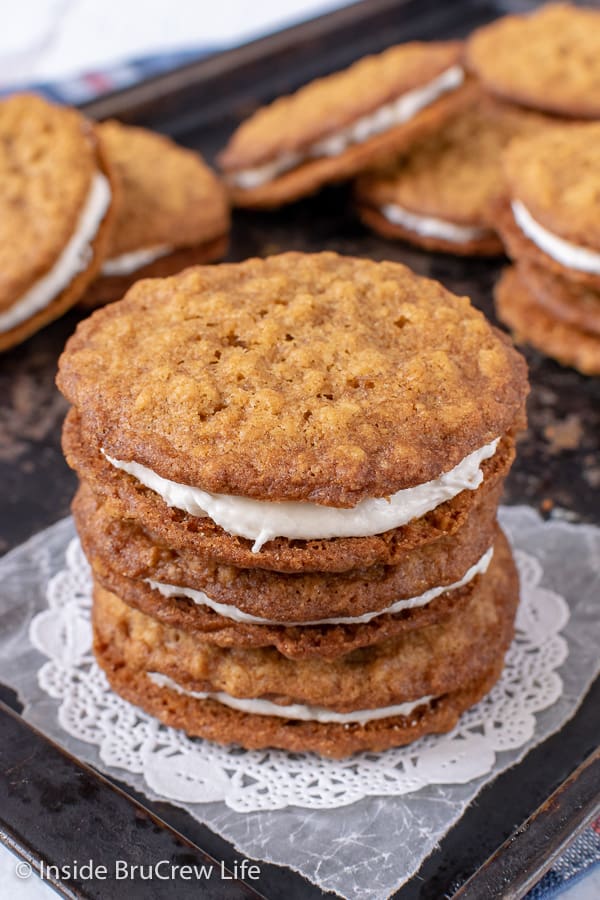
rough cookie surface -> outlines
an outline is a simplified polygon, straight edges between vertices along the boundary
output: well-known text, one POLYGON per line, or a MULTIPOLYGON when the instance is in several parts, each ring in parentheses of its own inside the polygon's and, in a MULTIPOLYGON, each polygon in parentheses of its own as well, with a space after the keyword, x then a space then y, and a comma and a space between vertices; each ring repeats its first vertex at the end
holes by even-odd
POLYGON ((61 358, 58 386, 79 411, 84 430, 114 458, 140 462, 168 479, 212 491, 269 500, 304 500, 335 506, 351 506, 368 496, 381 496, 437 478, 478 448, 505 433, 519 415, 527 390, 524 360, 465 298, 456 297, 435 282, 418 277, 402 265, 341 257, 331 253, 312 255, 290 253, 264 260, 192 269, 170 279, 139 281, 121 302, 99 311, 79 325, 61 358))
POLYGON ((107 155, 119 174, 122 184, 122 203, 113 231, 109 252, 110 258, 133 251, 161 245, 177 248, 201 244, 225 234, 229 227, 229 215, 225 187, 197 153, 177 145, 166 137, 145 129, 124 125, 116 121, 107 121, 98 126, 99 134, 105 146, 107 155))
POLYGON ((462 46, 459 42, 420 43, 415 42, 392 47, 380 54, 363 58, 347 69, 314 81, 289 96, 280 97, 268 106, 261 108, 238 128, 219 157, 219 164, 227 172, 256 166, 288 153, 299 151, 322 138, 343 128, 355 120, 396 98, 401 94, 426 84, 460 61, 462 46))
POLYGON ((564 365, 573 367, 587 375, 600 375, 600 337, 558 319, 549 313, 530 290, 515 268, 511 267, 505 271, 495 290, 495 297, 498 316, 514 333, 516 340, 526 342, 564 365))
POLYGON ((582 9, 566 3, 546 4, 532 14, 520 16, 507 16, 477 30, 467 42, 467 63, 481 79, 487 89, 510 100, 566 116, 596 118, 600 116, 600 11, 596 9, 582 9))
MULTIPOLYGON (((511 199, 520 200, 536 221, 559 237, 578 245, 600 252, 600 218, 598 214, 598 199, 600 195, 600 123, 556 127, 516 139, 507 149, 503 160, 511 199)), ((600 39, 600 11, 598 17, 598 33, 600 39)), ((600 50, 598 60, 600 66, 600 50)))
POLYGON ((201 640, 197 633, 168 627, 130 607, 115 595, 95 584, 93 618, 97 647, 109 646, 135 670, 165 673, 186 689, 197 691, 222 691, 236 697, 267 699, 280 704, 295 703, 319 706, 338 712, 376 708, 455 691, 483 677, 506 650, 512 638, 514 617, 518 600, 518 581, 508 544, 497 544, 497 552, 487 573, 477 581, 467 604, 441 623, 405 632, 374 645, 358 649, 332 660, 316 657, 293 659, 284 656, 273 647, 219 647, 201 640))
POLYGON ((50 303, 16 326, 0 334, 0 351, 16 345, 74 305, 98 271, 106 254, 120 193, 120 183, 117 175, 106 159, 91 123, 73 109, 54 105, 32 94, 16 94, 0 102, 0 312, 6 311, 54 266, 75 231, 95 174, 100 171, 109 179, 112 197, 111 204, 100 225, 91 246, 92 252, 89 262, 50 303))
POLYGON ((390 204, 396 204, 419 215, 435 217, 457 224, 484 227, 492 224, 489 214, 490 203, 502 190, 502 152, 515 136, 539 132, 546 122, 543 116, 493 100, 478 91, 469 106, 441 129, 417 144, 393 165, 384 171, 365 174, 358 179, 356 189, 358 201, 377 208, 390 204))
POLYGON ((6 310, 52 267, 75 230, 80 213, 89 193, 93 176, 98 168, 96 141, 90 124, 75 110, 53 105, 33 95, 15 95, 0 102, 0 299, 0 311, 6 310))

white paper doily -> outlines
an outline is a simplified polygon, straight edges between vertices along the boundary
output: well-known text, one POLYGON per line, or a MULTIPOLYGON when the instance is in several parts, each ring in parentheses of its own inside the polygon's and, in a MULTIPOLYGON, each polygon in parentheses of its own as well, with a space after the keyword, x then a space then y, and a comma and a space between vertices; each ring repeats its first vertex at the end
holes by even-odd
POLYGON ((66 552, 66 567, 50 580, 47 593, 48 608, 32 618, 29 639, 49 659, 38 672, 39 685, 53 698, 60 700, 58 714, 61 726, 75 738, 97 745, 104 764, 143 775, 149 787, 164 798, 195 803, 222 801, 238 812, 281 809, 290 806, 320 809, 349 805, 367 796, 400 796, 433 784, 463 784, 490 772, 498 752, 519 747, 531 739, 535 729, 535 713, 553 704, 561 694, 562 682, 556 670, 566 659, 569 644, 559 633, 569 618, 568 606, 560 595, 539 585, 543 569, 534 557, 519 550, 515 553, 522 586, 516 638, 508 654, 502 678, 487 697, 464 715, 455 730, 447 735, 429 736, 407 747, 376 753, 362 753, 341 761, 323 759, 314 754, 293 754, 281 751, 246 751, 186 737, 183 733, 163 725, 112 692, 106 678, 92 656, 90 614, 92 584, 89 567, 76 538, 66 552))
MULTIPOLYGON (((569 653, 559 669, 563 690, 553 704, 535 713, 535 730, 530 739, 518 746, 495 751, 496 761, 486 774, 465 783, 432 783, 402 796, 371 795, 341 808, 305 808, 290 806, 239 813, 224 801, 208 802, 208 791, 199 802, 185 790, 184 799, 171 801, 234 845, 238 852, 257 859, 290 867, 324 889, 354 900, 384 900, 410 877, 487 784, 558 730, 573 716, 600 669, 600 528, 561 521, 543 521, 533 509, 522 506, 500 509, 500 521, 515 547, 535 558, 534 571, 542 570, 540 586, 565 598, 571 614, 560 635, 569 645, 569 653)), ((29 638, 31 618, 48 609, 47 590, 50 579, 65 567, 65 552, 75 533, 72 520, 65 518, 0 559, 0 681, 14 688, 24 706, 23 717, 75 756, 156 801, 166 796, 158 773, 151 784, 142 774, 141 747, 132 747, 127 735, 124 743, 114 728, 112 747, 106 739, 107 722, 87 720, 84 728, 89 737, 104 735, 104 745, 74 738, 59 720, 58 712, 63 700, 51 697, 39 686, 38 671, 49 662, 32 644, 29 638), (131 750, 130 768, 119 768, 123 761, 119 756, 127 745, 131 750)), ((66 626, 60 617, 50 617, 58 628, 70 628, 70 639, 56 639, 80 660, 89 642, 88 618, 80 613, 66 626)), ((323 797, 329 769, 314 757, 295 760, 307 781, 312 797, 323 797)), ((419 754, 432 771, 435 748, 440 738, 419 742, 419 754)), ((94 683, 80 667, 81 687, 68 686, 73 695, 88 696, 94 683)), ((356 784, 356 773, 348 763, 343 772, 343 782, 334 786, 348 793, 356 784)), ((225 762, 226 788, 232 790, 234 755, 223 750, 225 762)), ((378 777, 400 779, 389 754, 385 754, 390 772, 382 775, 382 760, 375 758, 378 777)), ((99 681, 97 707, 109 719, 113 713, 99 681)), ((243 782, 238 793, 245 801, 256 790, 237 769, 235 776, 243 782)), ((521 706, 513 725, 529 729, 533 722, 530 709, 523 718, 521 706)), ((118 725, 124 731, 144 718, 134 711, 131 721, 123 713, 118 725)), ((177 744, 177 755, 188 751, 187 740, 177 744)), ((369 759, 361 757, 361 772, 369 771, 369 759)), ((158 728, 150 732, 149 747, 154 746, 158 728)), ((460 727, 471 729, 474 713, 460 727)), ((194 752, 200 752, 201 742, 189 742, 194 752)), ((86 590, 84 578, 79 584, 83 600, 86 590)), ((168 742, 162 746, 165 756, 172 752, 168 742)), ((557 684, 553 675, 548 682, 549 691, 557 684)), ((547 619, 543 608, 540 628, 547 619)), ((240 760, 240 766, 248 768, 248 760, 240 760)), ((529 623, 525 631, 539 627, 529 623)), ((552 637, 548 648, 557 647, 552 637)), ((267 767, 259 773, 265 779, 267 767)), ((484 794, 478 802, 488 802, 484 794)))

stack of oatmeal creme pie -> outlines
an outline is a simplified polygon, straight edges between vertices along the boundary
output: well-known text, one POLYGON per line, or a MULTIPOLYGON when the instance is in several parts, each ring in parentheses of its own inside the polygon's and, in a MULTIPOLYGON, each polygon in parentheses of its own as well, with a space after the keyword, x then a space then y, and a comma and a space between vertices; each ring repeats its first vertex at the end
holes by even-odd
POLYGON ((523 426, 527 379, 522 358, 468 301, 398 265, 336 256, 289 253, 264 260, 190 269, 174 277, 137 282, 123 300, 101 310, 79 325, 62 356, 58 383, 72 405, 64 428, 64 450, 81 481, 73 508, 83 547, 93 569, 95 654, 116 692, 186 733, 250 748, 276 747, 335 756, 405 744, 427 733, 451 730, 463 711, 484 696, 499 678, 512 633, 519 586, 509 546, 496 521, 497 502, 514 456, 515 433, 523 426))
POLYGON ((600 228, 597 209, 600 186, 600 10, 563 3, 549 3, 528 14, 505 16, 479 29, 468 39, 465 56, 468 67, 494 97, 529 108, 527 114, 552 113, 546 124, 533 119, 533 128, 520 129, 504 153, 505 195, 492 212, 496 229, 514 266, 505 272, 495 291, 498 315, 517 337, 559 361, 589 375, 600 374, 600 228))
POLYGON ((526 341, 560 362, 589 375, 600 375, 600 230, 597 199, 600 195, 600 122, 572 125, 514 141, 506 151, 505 162, 507 197, 497 211, 497 217, 513 266, 505 272, 496 287, 496 302, 499 318, 512 329, 517 339, 526 341))

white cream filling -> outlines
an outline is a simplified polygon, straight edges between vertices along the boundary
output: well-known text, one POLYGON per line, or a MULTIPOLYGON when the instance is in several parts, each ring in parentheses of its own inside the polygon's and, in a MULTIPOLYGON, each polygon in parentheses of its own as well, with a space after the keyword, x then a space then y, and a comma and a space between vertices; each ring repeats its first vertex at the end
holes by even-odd
POLYGON ((594 274, 600 274, 600 253, 572 243, 561 238, 546 229, 533 218, 525 206, 520 201, 516 200, 511 203, 514 218, 517 224, 527 237, 548 255, 566 267, 594 274))
POLYGON ((489 229, 473 226, 465 226, 434 217, 415 214, 396 204, 386 204, 379 209, 382 215, 392 223, 399 225, 422 236, 436 238, 455 243, 464 243, 482 238, 489 233, 489 229))
POLYGON ((182 695, 201 700, 211 699, 236 710, 257 715, 275 716, 286 719, 344 724, 357 723, 362 724, 369 721, 398 716, 408 716, 418 707, 427 704, 434 698, 430 695, 414 701, 368 710, 358 710, 347 713, 337 713, 320 707, 298 704, 283 705, 260 699, 244 699, 234 697, 224 692, 196 692, 184 688, 168 676, 155 672, 148 672, 147 676, 158 687, 170 689, 182 695))
POLYGON ((358 119, 349 126, 310 145, 302 152, 284 154, 264 165, 232 173, 228 178, 232 183, 244 189, 250 189, 267 183, 281 174, 294 168, 307 160, 322 157, 333 157, 341 154, 350 146, 361 143, 411 119, 421 110, 446 93, 459 87, 463 82, 465 75, 461 66, 455 64, 429 83, 404 94, 395 100, 358 119))
POLYGON ((466 456, 458 465, 435 480, 399 491, 389 497, 365 499, 352 508, 329 507, 310 502, 288 501, 275 502, 261 501, 239 496, 210 493, 195 487, 180 484, 166 479, 139 463, 117 460, 102 450, 107 460, 115 467, 133 476, 145 486, 159 494, 168 506, 178 508, 194 516, 208 516, 228 533, 254 541, 253 552, 258 552, 265 543, 277 537, 303 540, 371 536, 399 527, 423 515, 465 490, 476 490, 484 479, 480 467, 482 461, 494 456, 499 438, 466 456))
POLYGON ((383 609, 356 616, 323 619, 303 622, 284 622, 257 617, 243 612, 232 605, 219 603, 200 591, 184 587, 161 583, 147 578, 146 583, 166 597, 173 598, 187 597, 196 604, 207 606, 220 615, 237 622, 265 625, 297 626, 347 624, 357 624, 366 623, 379 616, 386 614, 396 614, 404 610, 424 606, 442 594, 461 588, 469 583, 478 575, 486 573, 493 556, 493 547, 490 547, 486 552, 465 574, 459 581, 448 585, 432 588, 420 595, 410 598, 402 599, 383 609))
POLYGON ((158 259, 171 253, 173 248, 167 245, 158 245, 125 253, 107 260, 102 266, 101 273, 104 276, 117 276, 130 274, 158 259))
POLYGON ((89 192, 79 218, 75 231, 53 267, 5 312, 0 313, 0 332, 6 332, 32 317, 36 313, 50 304, 54 298, 66 288, 77 274, 88 266, 93 253, 91 244, 105 215, 111 201, 111 192, 109 183, 106 177, 99 172, 94 175, 89 192))

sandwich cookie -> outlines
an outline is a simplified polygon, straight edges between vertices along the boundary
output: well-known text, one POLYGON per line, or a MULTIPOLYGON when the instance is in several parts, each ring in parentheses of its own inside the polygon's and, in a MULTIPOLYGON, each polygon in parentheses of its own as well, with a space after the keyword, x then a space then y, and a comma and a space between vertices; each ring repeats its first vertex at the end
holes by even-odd
POLYGON ((123 187, 122 203, 115 223, 107 258, 104 262, 99 276, 84 296, 84 305, 92 307, 120 298, 135 281, 141 278, 169 275, 195 264, 208 262, 221 258, 226 251, 229 226, 229 212, 224 186, 198 154, 177 145, 166 137, 144 129, 123 125, 115 120, 99 124, 98 129, 111 162, 119 174, 123 187))
POLYGON ((114 594, 96 585, 93 612, 96 656, 114 688, 127 699, 169 724, 194 735, 225 743, 234 742, 248 748, 276 747, 296 751, 314 751, 337 758, 360 750, 378 750, 407 743, 427 733, 451 730, 461 712, 486 693, 500 674, 505 653, 513 634, 513 623, 518 595, 518 580, 508 545, 500 540, 495 557, 470 603, 448 620, 330 660, 286 658, 273 647, 226 649, 203 643, 184 630, 172 629, 129 607, 114 594))
MULTIPOLYGON (((207 515, 192 514, 166 503, 163 496, 108 461, 98 448, 95 437, 83 431, 78 412, 73 409, 68 413, 63 430, 63 447, 67 461, 98 500, 104 503, 113 518, 135 519, 156 544, 190 556, 198 555, 214 564, 289 573, 326 571, 337 573, 375 565, 399 565, 409 553, 446 535, 454 535, 463 527, 480 503, 491 502, 500 482, 505 478, 514 459, 515 432, 524 425, 524 416, 521 412, 492 455, 473 470, 469 479, 457 479, 452 486, 453 496, 419 516, 415 510, 404 509, 403 519, 414 512, 415 516, 403 525, 380 532, 360 536, 300 539, 283 536, 269 540, 256 550, 256 539, 240 537, 234 497, 234 514, 228 521, 229 530, 207 515)), ((277 507, 255 506, 263 523, 277 507)), ((386 523, 374 523, 369 529, 386 528, 386 523)), ((328 518, 328 509, 323 508, 324 515, 328 518)))
POLYGON ((567 279, 600 289, 600 221, 597 214, 597 198, 600 194, 600 123, 551 128, 536 135, 518 138, 510 144, 503 158, 508 197, 495 211, 498 226, 511 257, 516 260, 532 262, 567 279))
POLYGON ((276 207, 314 192, 327 183, 348 179, 364 169, 408 147, 417 139, 435 130, 461 107, 469 95, 461 62, 462 46, 459 42, 431 43, 416 42, 393 47, 378 55, 366 57, 345 70, 315 81, 259 110, 239 126, 218 158, 235 205, 253 207, 276 207))
POLYGON ((73 507, 82 543, 93 570, 95 653, 115 689, 124 697, 188 733, 248 747, 272 746, 341 756, 358 750, 400 745, 427 733, 445 730, 497 680, 511 635, 519 589, 510 550, 494 521, 502 483, 513 459, 515 434, 523 423, 527 382, 522 357, 469 303, 399 265, 325 255, 290 254, 237 264, 191 268, 171 278, 139 281, 122 300, 97 311, 71 338, 60 361, 59 386, 73 405, 64 427, 64 450, 82 483, 73 507))
POLYGON ((5 350, 19 343, 74 305, 98 272, 107 251, 118 195, 117 178, 104 153, 93 126, 75 110, 54 105, 34 95, 17 94, 0 102, 0 350, 5 350))
POLYGON ((467 65, 481 80, 487 90, 510 101, 563 116, 595 119, 600 117, 600 10, 580 7, 565 3, 542 4, 539 9, 530 14, 507 16, 475 31, 467 42, 466 53, 467 65))
MULTIPOLYGON (((132 510, 139 495, 150 520, 152 506, 168 528, 169 509, 184 531, 201 531, 230 549, 229 563, 240 549, 260 567, 270 551, 277 557, 286 544, 293 558, 298 542, 308 542, 327 559, 329 540, 366 538, 367 556, 375 538, 420 520, 439 509, 445 526, 452 514, 444 504, 462 505, 461 495, 474 495, 490 471, 510 466, 513 431, 522 423, 527 385, 523 360, 469 303, 397 264, 343 258, 333 254, 286 254, 264 260, 188 270, 175 278, 138 283, 122 301, 81 324, 62 357, 58 384, 78 411, 70 415, 64 443, 69 461, 85 458, 96 483, 108 482, 116 495, 125 490, 132 510), (109 346, 112 354, 100 364, 99 348, 109 346), (147 328, 136 327, 143 309, 147 328)), ((366 564, 358 557, 338 565, 338 571, 366 564)), ((323 569, 316 555, 314 569, 323 569)))
POLYGON ((356 197, 359 215, 367 225, 386 237, 404 239, 427 250, 440 251, 458 255, 494 255, 502 253, 503 245, 495 230, 489 207, 502 189, 502 152, 515 135, 538 132, 544 125, 544 117, 490 99, 478 92, 472 104, 438 131, 419 143, 387 169, 362 175, 356 182, 356 197))
POLYGON ((505 271, 495 289, 496 308, 499 319, 507 325, 515 335, 515 339, 529 344, 564 365, 572 367, 587 375, 600 375, 600 336, 597 331, 592 332, 584 330, 576 325, 556 317, 551 313, 516 267, 512 267, 505 271))
MULTIPOLYGON (((155 566, 150 567, 151 575, 141 578, 123 574, 129 547, 120 543, 131 530, 131 523, 108 520, 96 516, 89 520, 84 516, 92 498, 83 485, 74 504, 76 524, 97 582, 130 605, 168 625, 196 632, 201 640, 221 646, 274 646, 286 656, 295 657, 314 655, 330 659, 356 648, 376 643, 401 632, 440 622, 466 604, 492 561, 497 530, 494 505, 484 516, 475 514, 455 539, 448 537, 409 553, 404 565, 393 568, 379 567, 342 574, 312 573, 289 575, 258 570, 220 570, 212 575, 211 588, 199 589, 197 580, 180 568, 174 572, 179 584, 161 580, 155 566), (101 533, 93 531, 98 522, 101 533), (187 586, 191 580, 197 587, 187 586)), ((500 491, 494 491, 496 504, 500 491)), ((155 548, 154 560, 160 549, 155 548)))
POLYGON ((83 481, 73 504, 73 513, 86 555, 99 581, 119 593, 110 580, 115 576, 139 585, 138 598, 147 599, 151 584, 160 592, 160 613, 168 624, 177 624, 179 614, 183 612, 187 623, 200 631, 213 630, 233 622, 299 624, 331 620, 346 624, 368 622, 398 605, 401 610, 423 606, 440 593, 440 588, 461 582, 471 569, 474 575, 495 539, 495 515, 503 484, 502 477, 485 481, 473 496, 473 506, 457 531, 439 534, 434 541, 422 543, 402 554, 396 566, 379 564, 343 572, 311 571, 285 573, 255 567, 246 569, 215 563, 205 555, 183 550, 173 550, 153 541, 142 526, 132 518, 114 516, 111 501, 104 502, 83 481), (424 603, 413 602, 418 596, 424 603))

